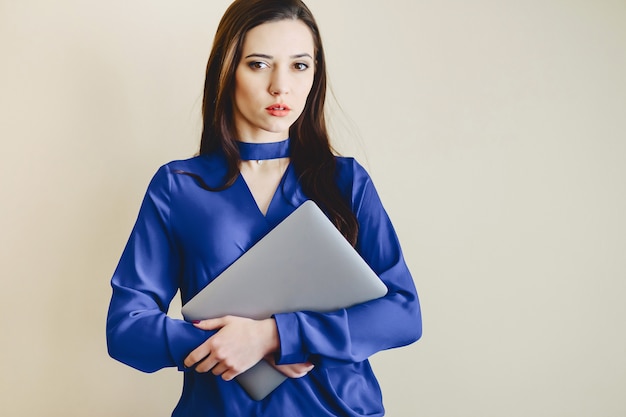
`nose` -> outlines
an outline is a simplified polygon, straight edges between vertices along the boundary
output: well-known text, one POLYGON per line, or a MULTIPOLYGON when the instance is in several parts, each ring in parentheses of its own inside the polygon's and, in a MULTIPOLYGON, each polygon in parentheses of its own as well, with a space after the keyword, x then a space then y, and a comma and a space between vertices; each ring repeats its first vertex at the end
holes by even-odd
POLYGON ((277 68, 272 74, 268 90, 272 96, 280 96, 288 93, 289 87, 288 89, 288 85, 287 74, 277 68))

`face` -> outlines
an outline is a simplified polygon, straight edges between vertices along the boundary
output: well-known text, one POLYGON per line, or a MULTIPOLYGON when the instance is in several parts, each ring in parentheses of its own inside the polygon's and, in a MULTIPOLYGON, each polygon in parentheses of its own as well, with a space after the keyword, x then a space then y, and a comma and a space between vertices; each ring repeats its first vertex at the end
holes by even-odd
POLYGON ((241 58, 235 73, 234 118, 239 140, 249 142, 271 142, 286 139, 289 134, 289 128, 298 118, 304 109, 307 98, 313 84, 315 69, 313 37, 308 27, 300 20, 281 20, 260 25, 248 31, 244 40, 241 58))

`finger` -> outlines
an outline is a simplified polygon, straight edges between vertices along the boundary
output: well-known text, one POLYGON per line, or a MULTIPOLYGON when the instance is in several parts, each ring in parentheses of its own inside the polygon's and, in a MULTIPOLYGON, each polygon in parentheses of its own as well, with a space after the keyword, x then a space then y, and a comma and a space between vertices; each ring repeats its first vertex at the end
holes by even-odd
POLYGON ((211 370, 211 374, 212 372, 215 376, 219 376, 222 375, 228 371, 229 371, 229 368, 223 363, 217 363, 211 370))
POLYGON ((192 351, 184 360, 184 366, 188 368, 193 367, 204 359, 210 354, 210 349, 206 344, 202 344, 197 348, 192 351))
POLYGON ((212 319, 201 320, 197 320, 192 322, 194 326, 195 326, 199 329, 206 330, 214 330, 219 329, 227 325, 230 320, 230 316, 225 316, 223 317, 219 317, 212 319))
POLYGON ((208 319, 200 321, 194 321, 193 324, 197 328, 205 330, 213 330, 218 329, 226 325, 226 317, 219 317, 221 318, 208 319))
POLYGON ((242 373, 232 369, 230 369, 220 375, 224 381, 230 381, 240 374, 240 373, 242 373))
POLYGON ((314 365, 312 364, 308 365, 303 371, 301 376, 304 376, 310 372, 314 369, 314 365))
POLYGON ((294 379, 295 378, 300 378, 308 374, 313 368, 313 366, 309 366, 311 367, 302 368, 298 369, 295 373, 294 379))
POLYGON ((298 367, 298 368, 291 368, 288 376, 291 378, 299 378, 303 377, 309 373, 312 368, 303 368, 298 367))
POLYGON ((300 378, 304 376, 310 372, 314 367, 313 363, 308 362, 306 363, 295 364, 287 365, 276 365, 275 368, 290 378, 300 378))
POLYGON ((196 372, 201 373, 205 373, 213 370, 220 363, 211 355, 210 355, 196 365, 195 370, 196 372))

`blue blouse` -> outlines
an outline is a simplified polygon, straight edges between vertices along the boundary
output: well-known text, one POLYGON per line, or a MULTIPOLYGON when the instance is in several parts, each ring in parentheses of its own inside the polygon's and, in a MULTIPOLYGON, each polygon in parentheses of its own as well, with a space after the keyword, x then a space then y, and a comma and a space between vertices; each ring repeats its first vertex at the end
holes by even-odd
POLYGON ((207 191, 199 186, 198 179, 177 173, 181 170, 196 174, 211 187, 221 186, 227 168, 226 161, 220 153, 170 163, 161 167, 150 182, 135 225, 111 281, 113 292, 107 319, 107 342, 111 357, 142 371, 153 372, 165 367, 175 367, 184 372, 183 392, 172 416, 267 417, 384 416, 381 391, 367 358, 378 351, 409 344, 421 337, 421 318, 418 298, 412 278, 403 258, 397 237, 368 174, 354 159, 337 157, 337 182, 357 218, 360 227, 356 249, 388 287, 388 294, 382 298, 330 313, 298 312, 275 315, 280 341, 277 364, 314 362, 315 368, 303 378, 287 380, 262 401, 253 401, 235 381, 226 382, 210 373, 198 373, 184 368, 183 359, 215 332, 198 329, 188 322, 167 317, 168 306, 179 288, 183 305, 306 200, 293 168, 288 167, 265 215, 261 213, 243 178, 239 176, 232 186, 220 192, 207 191))

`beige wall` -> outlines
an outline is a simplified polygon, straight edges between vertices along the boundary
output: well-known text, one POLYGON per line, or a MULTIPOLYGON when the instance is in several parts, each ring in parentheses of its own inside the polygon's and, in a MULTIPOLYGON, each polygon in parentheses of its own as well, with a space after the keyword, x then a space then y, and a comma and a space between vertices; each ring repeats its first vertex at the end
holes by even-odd
MULTIPOLYGON (((376 355, 373 360, 383 388, 389 416, 469 417, 502 416, 626 416, 626 332, 626 220, 626 3, 620 0, 440 1, 399 0, 391 2, 309 0, 323 30, 334 90, 346 115, 334 120, 343 152, 358 155, 369 168, 398 231, 423 302, 424 338, 414 346, 376 355)), ((108 281, 130 231, 147 182, 161 163, 192 155, 198 143, 202 77, 212 35, 229 0, 111 0, 0 0, 0 280, 0 416, 168 416, 180 392, 181 376, 171 369, 145 376, 106 357, 104 322, 110 290, 108 281)))

